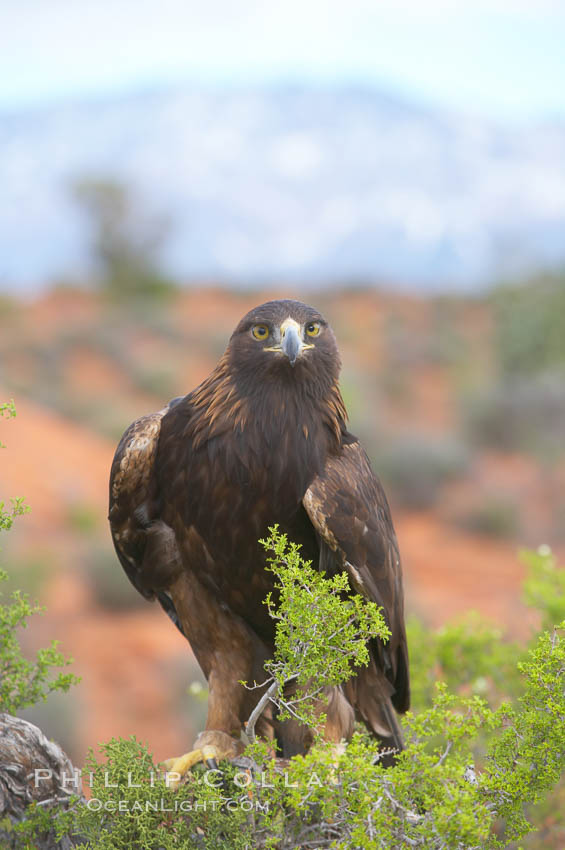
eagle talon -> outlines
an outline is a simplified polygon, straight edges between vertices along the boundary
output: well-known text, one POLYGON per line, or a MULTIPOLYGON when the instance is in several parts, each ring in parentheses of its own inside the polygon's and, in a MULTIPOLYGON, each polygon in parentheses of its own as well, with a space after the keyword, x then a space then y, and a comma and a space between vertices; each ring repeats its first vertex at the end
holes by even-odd
POLYGON ((208 770, 218 770, 219 760, 237 757, 239 750, 238 742, 230 736, 221 732, 208 731, 200 734, 196 742, 200 746, 177 758, 171 758, 161 763, 167 774, 167 785, 176 790, 180 785, 192 767, 199 763, 203 763, 208 770), (203 743, 207 740, 213 739, 214 743, 203 743))
POLYGON ((176 791, 192 767, 200 762, 204 761, 204 756, 201 749, 195 749, 179 757, 170 758, 161 763, 166 775, 166 785, 176 791))

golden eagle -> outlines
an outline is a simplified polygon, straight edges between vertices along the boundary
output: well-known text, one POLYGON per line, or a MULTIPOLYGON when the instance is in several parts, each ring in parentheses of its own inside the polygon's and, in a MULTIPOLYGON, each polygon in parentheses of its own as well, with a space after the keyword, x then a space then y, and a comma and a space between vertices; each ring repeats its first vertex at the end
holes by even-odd
MULTIPOLYGON (((274 654, 274 624, 263 601, 273 586, 273 574, 265 569, 265 553, 257 541, 273 523, 302 547, 302 554, 329 574, 346 569, 352 588, 382 606, 391 634, 389 642, 371 641, 369 666, 358 670, 353 680, 330 691, 324 735, 332 742, 350 738, 356 718, 386 745, 400 749, 403 741, 393 708, 402 713, 409 708, 408 656, 403 613, 402 577, 397 542, 386 497, 357 438, 346 429, 347 415, 338 384, 341 362, 334 334, 320 312, 295 300, 277 300, 255 307, 239 322, 218 365, 196 389, 159 411, 136 420, 122 436, 111 468, 109 517, 114 544, 121 564, 137 590, 150 600, 156 597, 189 642, 210 686, 206 731, 199 734, 193 751, 172 767, 183 770, 200 758, 232 757, 238 753, 240 732, 258 699, 257 693, 244 688, 239 681, 265 681, 264 662, 274 654)), ((307 751, 310 741, 308 730, 293 720, 282 723, 267 709, 257 724, 258 734, 277 741, 284 758, 307 751)))

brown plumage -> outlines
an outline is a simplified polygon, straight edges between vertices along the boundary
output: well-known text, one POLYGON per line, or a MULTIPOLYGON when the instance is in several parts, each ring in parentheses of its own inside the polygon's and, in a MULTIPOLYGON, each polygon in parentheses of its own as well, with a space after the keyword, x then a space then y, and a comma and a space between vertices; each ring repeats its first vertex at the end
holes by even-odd
MULTIPOLYGON (((329 573, 346 568, 353 588, 381 605, 392 634, 389 643, 371 642, 369 667, 360 669, 351 681, 331 693, 325 734, 330 741, 350 737, 355 717, 388 746, 403 746, 394 710, 404 712, 409 706, 408 664, 399 555, 387 500, 356 437, 346 429, 346 412, 338 385, 340 360, 334 334, 319 312, 296 301, 272 301, 255 308, 241 320, 216 368, 195 390, 155 413, 137 420, 123 435, 112 465, 110 488, 110 523, 116 551, 129 579, 146 598, 157 598, 188 639, 211 688, 206 732, 199 736, 199 746, 212 742, 212 730, 237 737, 259 696, 241 687, 239 680, 264 681, 263 663, 273 652, 274 625, 263 602, 272 585, 272 574, 265 570, 265 553, 257 542, 274 522, 302 547, 302 554, 329 573)), ((281 724, 267 712, 256 728, 260 734, 277 738, 285 757, 306 750, 309 740, 305 730, 292 722, 281 724)))

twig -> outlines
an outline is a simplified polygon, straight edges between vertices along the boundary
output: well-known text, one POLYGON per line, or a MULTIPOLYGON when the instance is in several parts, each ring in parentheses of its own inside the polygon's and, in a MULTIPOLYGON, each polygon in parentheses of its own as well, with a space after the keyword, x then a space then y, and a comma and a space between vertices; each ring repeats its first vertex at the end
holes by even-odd
POLYGON ((443 763, 448 755, 452 747, 452 743, 451 739, 447 744, 445 749, 441 756, 434 766, 434 767, 438 767, 443 764, 443 763))
POLYGON ((275 679, 263 695, 253 710, 249 718, 245 727, 245 733, 248 739, 252 744, 255 740, 255 725, 267 704, 279 689, 278 683, 275 679))
POLYGON ((69 803, 71 798, 68 794, 64 796, 56 796, 35 802, 37 807, 49 805, 55 803, 65 802, 69 803))
POLYGON ((404 812, 406 816, 406 820, 410 823, 418 823, 423 820, 423 816, 416 813, 408 809, 401 804, 393 797, 385 786, 383 786, 383 791, 394 807, 404 812))

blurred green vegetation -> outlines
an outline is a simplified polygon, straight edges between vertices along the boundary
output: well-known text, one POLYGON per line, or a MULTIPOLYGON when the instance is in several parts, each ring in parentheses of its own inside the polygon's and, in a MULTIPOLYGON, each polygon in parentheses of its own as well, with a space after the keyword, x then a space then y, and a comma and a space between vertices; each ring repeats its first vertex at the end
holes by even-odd
POLYGON ((520 529, 520 509, 516 499, 502 493, 488 492, 480 494, 471 506, 464 512, 458 512, 452 515, 452 520, 466 530, 482 535, 495 538, 514 538, 520 529))
POLYGON ((171 295, 177 288, 160 268, 158 257, 171 225, 170 219, 164 215, 150 217, 142 211, 144 207, 125 184, 115 179, 104 176, 92 177, 87 176, 76 179, 71 185, 71 194, 89 223, 91 230, 91 253, 97 275, 97 281, 102 290, 114 299, 151 298, 163 298, 171 295))
POLYGON ((412 707, 418 712, 431 703, 435 690, 437 680, 445 681, 450 689, 466 695, 476 695, 487 700, 492 707, 497 707, 503 699, 514 694, 519 686, 519 678, 516 668, 516 661, 525 652, 515 642, 504 640, 501 628, 473 611, 463 617, 451 622, 435 631, 431 630, 415 617, 408 618, 407 631, 410 650, 412 707))
POLYGON ((48 739, 56 741, 64 750, 75 764, 82 755, 81 738, 81 717, 83 710, 78 690, 73 688, 67 693, 56 691, 50 693, 45 700, 27 708, 18 711, 18 716, 39 727, 48 739))
POLYGON ((205 729, 206 725, 208 693, 208 684, 192 653, 188 652, 184 648, 180 653, 166 660, 163 669, 165 681, 164 687, 167 693, 171 694, 175 714, 178 723, 183 729, 184 737, 188 740, 194 739, 200 730, 205 729))
POLYGON ((518 451, 536 455, 549 462, 563 456, 565 443, 565 272, 535 276, 529 280, 512 284, 502 284, 494 288, 486 301, 492 312, 493 366, 491 374, 483 386, 463 399, 463 418, 471 438, 480 445, 507 451, 518 451))
POLYGON ((96 508, 82 502, 74 502, 68 506, 67 513, 67 525, 71 531, 75 531, 80 535, 91 535, 95 533, 100 526, 102 518, 96 508))
POLYGON ((7 544, 1 554, 1 564, 11 564, 11 569, 3 586, 5 594, 8 595, 18 589, 23 591, 34 601, 41 597, 50 578, 53 574, 57 559, 56 553, 43 545, 38 544, 30 548, 26 548, 23 552, 16 553, 12 547, 7 544))
POLYGON ((137 387, 148 394, 157 397, 168 398, 174 396, 177 389, 175 372, 171 367, 164 364, 158 364, 154 365, 137 368, 132 376, 137 387))
POLYGON ((389 490, 396 505, 411 509, 429 509, 436 503, 443 485, 463 475, 469 464, 469 455, 465 445, 454 440, 448 440, 425 433, 416 433, 394 438, 390 437, 384 444, 383 452, 376 455, 374 464, 387 490, 389 490))
POLYGON ((528 568, 528 574, 523 587, 525 603, 542 613, 542 627, 547 629, 552 628, 553 624, 559 621, 565 620, 565 568, 558 564, 550 548, 544 544, 535 552, 525 550, 521 552, 521 558, 528 568))
POLYGON ((140 609, 147 606, 147 601, 133 586, 120 566, 115 552, 109 540, 92 540, 88 545, 81 562, 87 584, 91 591, 94 601, 103 608, 116 612, 140 609))
MULTIPOLYGON (((416 713, 426 709, 433 698, 437 681, 444 681, 450 690, 465 696, 476 696, 485 700, 493 710, 509 699, 515 700, 522 695, 523 685, 517 665, 527 659, 527 645, 508 639, 499 625, 472 611, 436 630, 429 629, 420 619, 411 616, 406 623, 410 654, 412 708, 416 713)), ((524 601, 538 613, 540 627, 551 632, 555 624, 565 620, 565 567, 559 565, 550 548, 544 544, 536 551, 524 550, 520 555, 528 570, 523 587, 524 601)), ((519 842, 504 845, 510 850, 561 850, 565 845, 565 774, 555 788, 535 805, 526 807, 525 813, 535 826, 536 831, 524 836, 519 842)), ((482 768, 489 736, 484 729, 473 745, 475 764, 482 768)), ((497 826, 497 834, 505 827, 502 820, 497 826)))
POLYGON ((519 283, 500 285, 493 290, 491 297, 495 322, 495 340, 500 376, 521 375, 535 375, 546 372, 557 371, 565 378, 565 271, 559 273, 538 275, 529 280, 519 283))
POLYGON ((565 443, 565 377, 547 374, 534 377, 512 377, 485 389, 466 400, 464 409, 467 429, 471 439, 478 445, 511 452, 522 452, 550 460, 563 455, 565 443))

